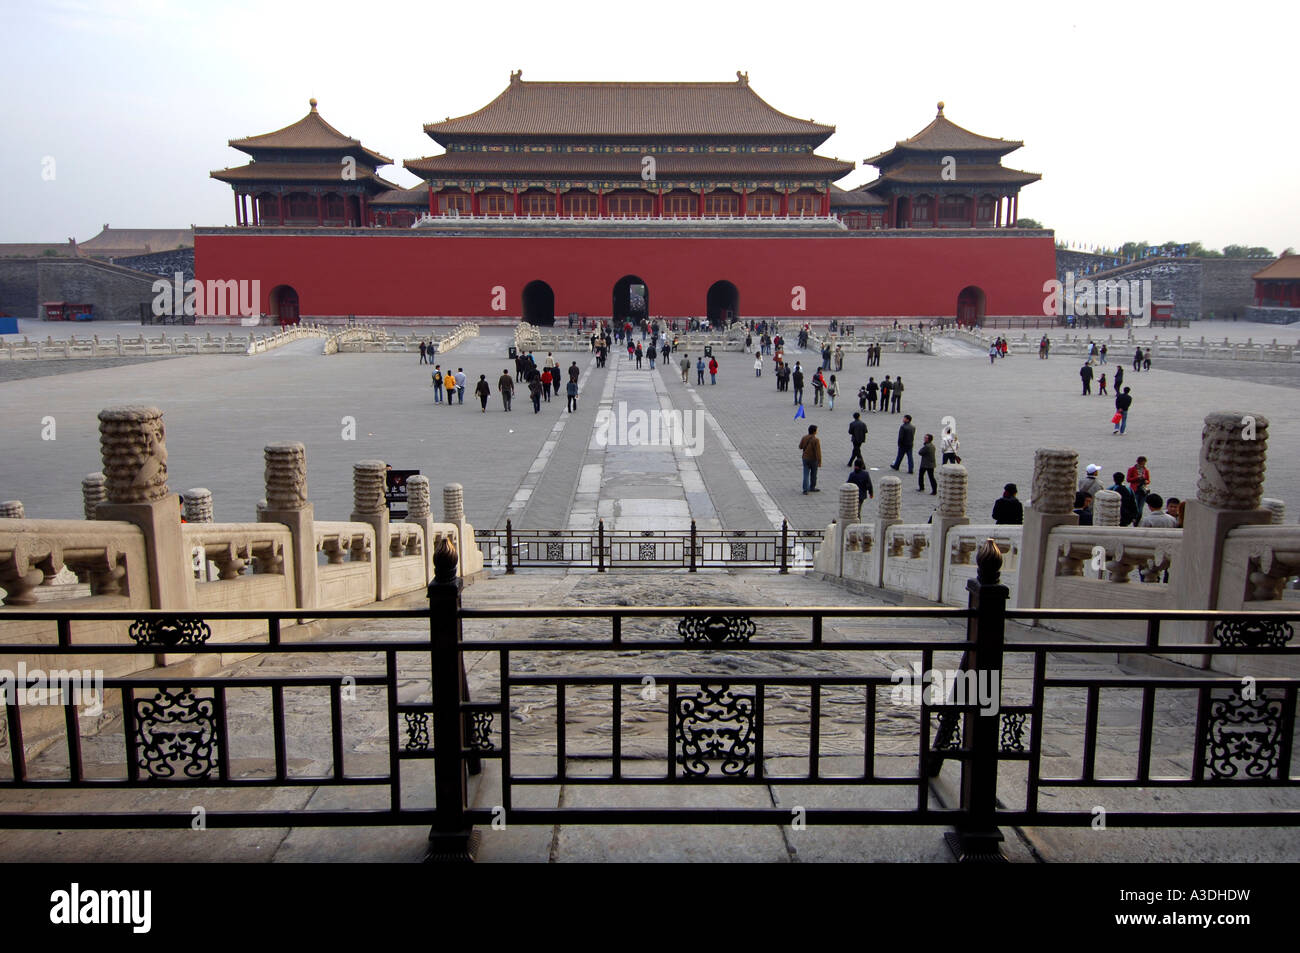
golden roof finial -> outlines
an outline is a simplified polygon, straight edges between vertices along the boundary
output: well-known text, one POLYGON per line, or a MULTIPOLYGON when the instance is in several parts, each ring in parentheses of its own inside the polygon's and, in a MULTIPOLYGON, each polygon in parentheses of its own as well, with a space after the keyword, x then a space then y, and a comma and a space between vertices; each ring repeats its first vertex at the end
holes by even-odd
POLYGON ((944 103, 942 100, 937 103, 937 118, 943 117, 944 103))
POLYGON ((317 112, 318 101, 315 97, 309 98, 309 104, 311 112, 317 112))

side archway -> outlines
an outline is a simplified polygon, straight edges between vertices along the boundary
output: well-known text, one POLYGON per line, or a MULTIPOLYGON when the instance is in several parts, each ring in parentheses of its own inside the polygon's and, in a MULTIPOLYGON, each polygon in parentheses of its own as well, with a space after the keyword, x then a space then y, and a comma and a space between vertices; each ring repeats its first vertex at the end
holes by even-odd
POLYGON ((534 280, 525 286, 522 293, 522 319, 527 323, 538 326, 555 326, 555 300, 553 290, 546 281, 534 280))
POLYGON ((985 315, 986 297, 982 289, 976 286, 968 286, 959 293, 957 300, 956 318, 959 325, 966 326, 977 326, 982 325, 985 315))
POLYGON ((300 305, 298 293, 291 285, 278 285, 271 290, 268 305, 268 316, 273 317, 277 324, 282 326, 299 323, 300 305))
POLYGON ((709 288, 706 295, 706 313, 711 325, 724 327, 739 319, 739 294, 736 285, 726 280, 720 280, 713 283, 709 288))

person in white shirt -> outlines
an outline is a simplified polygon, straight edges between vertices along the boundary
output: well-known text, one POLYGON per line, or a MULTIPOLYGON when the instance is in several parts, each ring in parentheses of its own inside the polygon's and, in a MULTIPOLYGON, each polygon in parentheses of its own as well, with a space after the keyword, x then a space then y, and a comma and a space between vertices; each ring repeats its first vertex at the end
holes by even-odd
POLYGON ((754 365, 755 374, 756 378, 761 377, 761 372, 763 364, 762 356, 760 352, 756 357, 754 365))
POLYGON ((1149 493, 1146 498, 1148 510, 1139 523, 1139 527, 1166 528, 1177 528, 1178 523, 1175 517, 1163 512, 1164 500, 1159 494, 1149 493))
POLYGON ((959 441, 954 431, 946 430, 941 438, 942 464, 959 463, 958 453, 960 446, 959 441))

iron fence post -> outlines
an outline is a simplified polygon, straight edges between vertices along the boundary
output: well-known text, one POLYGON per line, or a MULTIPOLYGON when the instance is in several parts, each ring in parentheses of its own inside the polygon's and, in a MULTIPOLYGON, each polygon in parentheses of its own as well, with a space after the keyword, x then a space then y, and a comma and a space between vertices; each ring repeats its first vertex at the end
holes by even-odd
POLYGON ((465 813, 468 806, 467 775, 464 757, 466 734, 462 706, 468 697, 461 656, 461 591, 463 583, 456 575, 458 556, 454 545, 444 538, 434 553, 435 576, 428 588, 435 789, 435 819, 429 835, 430 846, 425 860, 470 862, 475 859, 480 835, 467 820, 465 813))
POLYGON ((695 519, 692 519, 690 527, 689 554, 689 572, 693 573, 697 571, 696 562, 696 537, 697 529, 695 519))
POLYGON ((511 520, 507 519, 506 528, 506 574, 513 574, 514 570, 513 537, 511 520))
POLYGON ((598 554, 598 572, 605 573, 605 554, 603 518, 598 521, 598 532, 597 536, 598 554))
POLYGON ((783 518, 781 532, 780 561, 780 574, 788 574, 789 570, 788 559, 788 521, 783 518))
POLYGON ((960 807, 969 819, 945 835, 945 840, 959 862, 1006 862, 999 845, 1005 839, 996 824, 997 789, 1000 743, 1000 709, 1005 633, 1005 612, 1010 590, 999 582, 1003 557, 995 542, 988 538, 977 553, 977 578, 968 580, 969 608, 975 613, 968 624, 975 646, 970 652, 969 670, 974 673, 974 685, 967 679, 966 686, 990 686, 992 694, 990 710, 979 707, 979 699, 963 698, 966 708, 962 715, 962 739, 970 754, 962 769, 960 807))

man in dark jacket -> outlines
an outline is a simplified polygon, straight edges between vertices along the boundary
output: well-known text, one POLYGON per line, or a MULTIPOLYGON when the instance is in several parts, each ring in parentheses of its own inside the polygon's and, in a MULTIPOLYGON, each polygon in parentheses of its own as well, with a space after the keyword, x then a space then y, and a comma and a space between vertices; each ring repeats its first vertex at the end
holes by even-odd
POLYGON ((1132 491, 1126 483, 1124 473, 1116 471, 1112 474, 1113 484, 1106 488, 1117 493, 1121 496, 1120 517, 1120 526, 1126 526, 1136 525, 1138 513, 1136 499, 1132 491))
POLYGON ((858 498, 859 510, 865 499, 869 497, 874 498, 874 490, 872 482, 862 460, 858 459, 855 464, 853 472, 848 476, 847 481, 857 486, 859 493, 858 498))
POLYGON ((861 448, 867 436, 868 429, 860 418, 860 413, 855 412, 851 423, 848 428, 852 444, 851 456, 848 465, 852 466, 855 460, 864 464, 861 448))
POLYGON ((498 389, 502 397, 504 410, 508 412, 511 410, 511 400, 514 388, 514 381, 508 371, 503 370, 503 373, 498 381, 498 389))
POLYGON ((820 492, 816 485, 817 471, 822 463, 821 447, 816 425, 810 425, 807 434, 801 438, 798 446, 801 451, 803 470, 803 493, 820 492))
POLYGON ((1126 430, 1127 418, 1129 410, 1132 404, 1132 398, 1129 387, 1124 387, 1122 393, 1118 394, 1115 401, 1115 407, 1121 418, 1114 431, 1115 434, 1123 434, 1126 430))
POLYGON ((993 507, 992 516, 996 524, 1011 525, 1023 525, 1023 507, 1020 501, 1016 498, 1018 489, 1014 483, 1007 483, 1004 488, 1003 496, 996 501, 993 507))
POLYGON ((804 375, 800 365, 796 363, 792 376, 794 392, 794 404, 801 404, 802 400, 804 383, 804 375))
POLYGON ((923 491, 927 474, 932 488, 931 495, 937 495, 937 486, 935 475, 937 449, 934 443, 932 434, 926 434, 923 441, 923 445, 919 452, 920 464, 918 475, 918 493, 923 491))
POLYGON ((1082 382, 1082 395, 1089 395, 1091 392, 1091 385, 1093 378, 1093 370, 1090 362, 1086 362, 1080 369, 1080 375, 1082 382))
POLYGON ((899 430, 898 439, 898 453, 895 461, 890 468, 896 471, 900 469, 900 465, 905 455, 909 466, 908 473, 912 474, 914 470, 913 452, 915 431, 911 415, 904 415, 904 421, 899 430))

